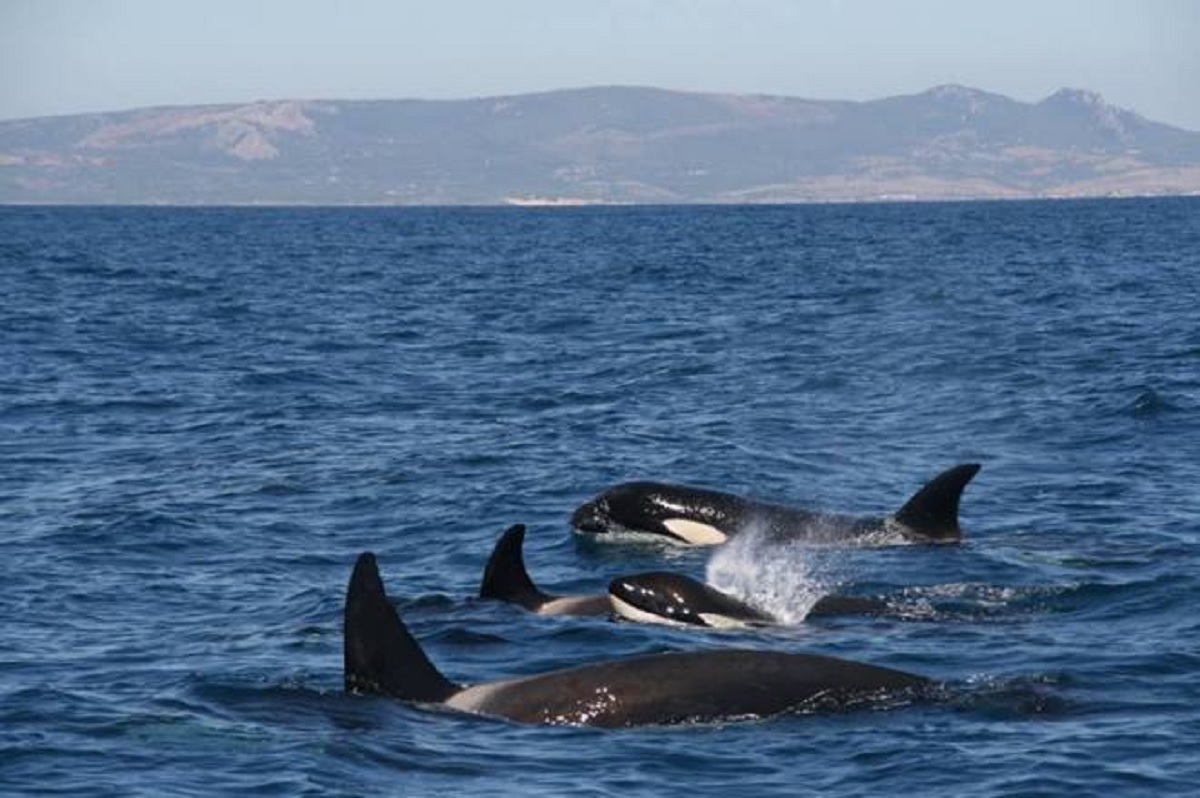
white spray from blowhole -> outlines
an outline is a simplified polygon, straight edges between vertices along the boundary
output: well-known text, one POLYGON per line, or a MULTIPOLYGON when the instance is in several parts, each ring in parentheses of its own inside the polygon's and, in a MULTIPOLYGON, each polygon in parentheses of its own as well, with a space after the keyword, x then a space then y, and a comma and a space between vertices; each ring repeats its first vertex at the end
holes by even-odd
POLYGON ((717 549, 706 565, 706 580, 710 585, 776 617, 780 622, 788 625, 802 622, 817 601, 829 592, 830 584, 818 578, 815 572, 822 556, 812 548, 772 539, 763 523, 751 522, 727 543, 717 549))

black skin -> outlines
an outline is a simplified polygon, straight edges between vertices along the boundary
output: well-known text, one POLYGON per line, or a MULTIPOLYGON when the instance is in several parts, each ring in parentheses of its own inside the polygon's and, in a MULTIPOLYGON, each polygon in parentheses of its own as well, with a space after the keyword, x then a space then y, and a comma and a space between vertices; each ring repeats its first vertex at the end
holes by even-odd
MULTIPOLYGON (((772 625, 780 622, 776 617, 702 582, 680 574, 664 572, 650 572, 615 579, 610 583, 609 595, 641 611, 675 623, 699 626, 711 626, 705 615, 717 615, 748 625, 772 625)), ((873 598, 831 595, 823 597, 816 602, 806 617, 810 618, 843 615, 865 615, 883 613, 887 607, 885 602, 873 598)))
POLYGON ((709 626, 703 615, 719 615, 748 625, 763 625, 775 623, 774 617, 708 585, 680 574, 664 572, 651 572, 627 577, 618 577, 609 584, 609 595, 641 611, 675 623, 700 626, 709 626))
POLYGON ((804 709, 834 711, 892 694, 926 687, 931 683, 919 676, 836 658, 807 654, 733 649, 729 650, 669 653, 593 664, 531 677, 496 695, 478 709, 483 713, 527 723, 621 727, 711 722, 728 719, 754 719, 804 709))
MULTIPOLYGON (((528 574, 523 557, 524 525, 518 524, 511 527, 499 538, 485 567, 480 589, 480 597, 513 603, 540 614, 583 616, 599 616, 613 614, 609 596, 613 595, 642 610, 676 622, 702 626, 708 625, 702 616, 706 613, 720 614, 751 625, 777 623, 777 619, 701 582, 680 574, 657 572, 638 574, 613 580, 607 594, 576 596, 559 596, 546 593, 539 589, 528 574)), ((808 617, 878 613, 887 608, 884 602, 874 599, 835 595, 821 598, 809 612, 808 617)))
POLYGON ((661 654, 596 663, 464 689, 446 678, 429 659, 407 629, 383 587, 374 555, 366 552, 358 558, 347 591, 344 625, 344 681, 347 692, 378 694, 416 703, 442 703, 451 708, 527 723, 622 727, 757 718, 795 710, 837 710, 898 695, 919 697, 934 684, 921 676, 822 655, 745 650, 705 651, 661 654))
POLYGON ((612 487, 576 509, 570 522, 581 533, 595 535, 629 531, 660 535, 665 540, 685 543, 663 523, 671 519, 684 519, 709 525, 732 537, 748 528, 760 529, 769 541, 805 540, 817 542, 864 541, 880 533, 893 532, 910 542, 959 542, 962 537, 957 517, 961 493, 981 467, 977 464, 963 464, 946 470, 929 482, 892 516, 861 517, 816 513, 798 508, 764 502, 709 489, 655 482, 629 482, 612 487))

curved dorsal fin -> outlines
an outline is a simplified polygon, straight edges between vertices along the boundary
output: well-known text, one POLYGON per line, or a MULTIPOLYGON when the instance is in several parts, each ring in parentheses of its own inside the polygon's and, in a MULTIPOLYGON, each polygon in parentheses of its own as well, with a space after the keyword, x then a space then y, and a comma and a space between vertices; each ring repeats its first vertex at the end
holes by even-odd
POLYGON ((529 576, 523 558, 523 542, 526 530, 524 525, 517 524, 510 527, 498 540, 486 565, 479 592, 480 598, 491 598, 517 604, 533 611, 553 598, 537 589, 529 576))
POLYGON ((961 539, 961 533, 958 520, 959 505, 962 493, 966 486, 980 469, 982 465, 971 463, 951 467, 931 480, 921 489, 894 515, 894 519, 919 535, 937 540, 950 541, 961 539))
POLYGON ((358 557, 347 591, 344 621, 344 687, 349 692, 377 693, 415 702, 442 702, 458 691, 459 687, 448 680, 440 673, 408 631, 387 595, 382 583, 374 555, 368 551, 358 557))

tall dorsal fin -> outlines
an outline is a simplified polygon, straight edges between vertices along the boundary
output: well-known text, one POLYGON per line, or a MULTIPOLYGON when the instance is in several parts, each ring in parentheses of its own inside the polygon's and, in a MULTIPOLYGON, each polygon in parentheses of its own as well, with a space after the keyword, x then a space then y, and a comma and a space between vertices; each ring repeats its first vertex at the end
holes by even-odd
POLYGON ((510 527, 498 540, 486 565, 479 592, 480 598, 489 598, 515 603, 527 609, 534 610, 553 598, 537 589, 529 576, 523 558, 523 544, 526 528, 521 523, 510 527))
POLYGON ((459 687, 445 678, 432 663, 408 631, 387 595, 381 580, 374 554, 367 552, 358 557, 348 586, 344 619, 344 687, 349 692, 378 693, 413 702, 442 702, 458 691, 459 687))
POLYGON ((953 541, 961 538, 958 515, 961 496, 966 486, 980 469, 982 465, 971 463, 951 467, 931 480, 908 501, 894 516, 895 520, 919 535, 943 541, 953 541))

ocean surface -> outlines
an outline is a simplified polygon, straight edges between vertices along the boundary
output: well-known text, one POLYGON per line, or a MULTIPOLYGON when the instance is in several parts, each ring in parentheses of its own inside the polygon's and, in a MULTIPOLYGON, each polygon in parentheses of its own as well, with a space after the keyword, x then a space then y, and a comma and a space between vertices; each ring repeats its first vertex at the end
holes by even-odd
POLYGON ((569 209, 298 209, 0 208, 0 793, 51 795, 693 795, 1193 795, 1200 792, 1200 199, 1065 202, 569 209), (929 675, 946 683, 939 700, 903 706, 693 726, 615 730, 525 726, 342 692, 341 612, 352 561, 360 551, 376 551, 385 582, 417 638, 450 679, 471 683, 640 653, 735 646, 832 654, 929 675), (696 484, 810 508, 866 515, 894 511, 931 476, 960 461, 984 464, 962 500, 963 545, 724 551, 588 544, 568 529, 573 507, 613 483, 637 477, 696 484), (781 613, 800 597, 832 591, 887 598, 895 612, 739 632, 691 631, 582 618, 545 618, 476 597, 484 563, 499 533, 517 521, 529 525, 525 557, 534 580, 552 594, 599 592, 617 574, 657 568, 718 577, 781 613))

